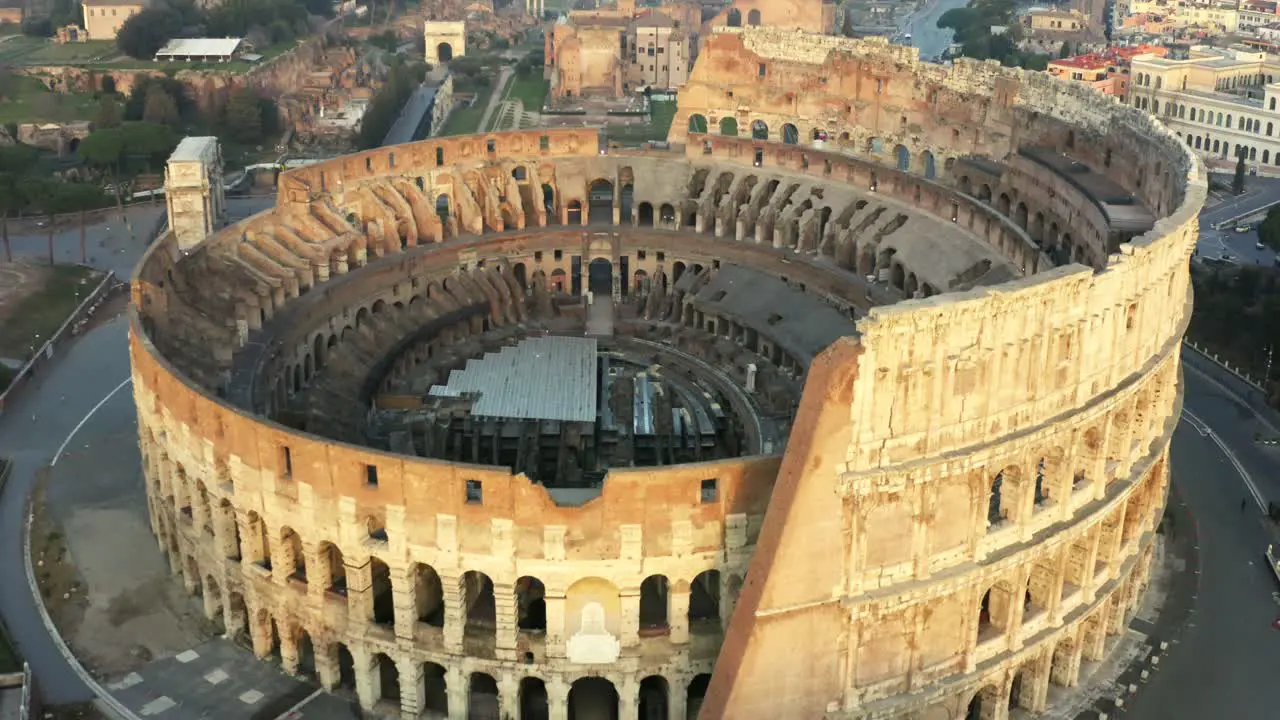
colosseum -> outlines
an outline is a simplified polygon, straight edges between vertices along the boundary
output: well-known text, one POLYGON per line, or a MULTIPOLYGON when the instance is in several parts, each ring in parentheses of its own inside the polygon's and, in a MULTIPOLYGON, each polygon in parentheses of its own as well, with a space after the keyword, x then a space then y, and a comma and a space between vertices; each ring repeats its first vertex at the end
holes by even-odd
POLYGON ((208 183, 170 173, 173 226, 142 259, 133 284, 131 352, 150 519, 171 566, 212 618, 290 671, 353 694, 369 713, 402 718, 1003 718, 1042 711, 1085 680, 1116 641, 1145 591, 1169 481, 1168 446, 1182 400, 1178 350, 1191 305, 1188 268, 1206 181, 1187 147, 1151 117, 1079 86, 987 63, 923 64, 912 48, 751 27, 710 37, 680 101, 669 145, 636 151, 609 146, 595 129, 534 130, 423 141, 346 156, 281 174, 276 207, 237 224, 206 232, 219 200, 208 183))

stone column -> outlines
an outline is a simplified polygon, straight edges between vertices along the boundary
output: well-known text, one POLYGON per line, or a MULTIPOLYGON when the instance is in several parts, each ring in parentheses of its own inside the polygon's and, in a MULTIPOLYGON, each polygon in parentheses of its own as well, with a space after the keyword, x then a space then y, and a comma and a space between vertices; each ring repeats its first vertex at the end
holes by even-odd
POLYGON ((688 584, 684 581, 671 585, 668 595, 668 621, 670 628, 669 641, 675 644, 683 644, 689 642, 689 621, 688 616, 691 590, 688 584))
POLYGON ((201 581, 202 593, 203 609, 206 619, 210 620, 214 620, 218 614, 220 598, 212 590, 209 583, 201 581))
POLYGON ((445 650, 456 655, 462 652, 466 616, 461 579, 456 576, 440 574, 441 579, 445 618, 443 632, 445 650))
POLYGON ((247 629, 246 626, 247 619, 243 610, 235 607, 231 601, 231 591, 224 585, 222 591, 223 595, 222 602, 224 609, 224 624, 227 637, 232 637, 247 629))
MULTIPOLYGON (((401 656, 397 661, 397 666, 399 677, 401 712, 401 718, 418 718, 425 704, 424 669, 422 664, 414 661, 413 657, 407 654, 401 656)), ((397 629, 401 625, 397 615, 397 629)))
MULTIPOLYGON (((617 685, 619 712, 619 718, 638 718, 638 693, 639 689, 633 677, 626 677, 617 685)), ((613 680, 616 684, 616 678, 609 678, 613 680)))
POLYGON ((296 628, 290 624, 278 628, 282 668, 287 674, 296 675, 298 671, 300 650, 296 628))
POLYGON ((273 642, 271 630, 271 621, 269 616, 258 614, 254 608, 250 607, 249 630, 255 656, 260 659, 266 659, 271 653, 273 642))
POLYGON ((303 540, 302 551, 307 570, 307 592, 308 598, 321 601, 329 584, 332 570, 328 553, 321 552, 319 542, 303 540))
POLYGON ((1100 524, 1096 529, 1092 531, 1091 536, 1088 540, 1088 549, 1084 563, 1083 574, 1082 598, 1086 602, 1092 602, 1096 595, 1097 590, 1096 575, 1096 566, 1102 535, 1102 528, 1100 524))
POLYGON ((237 534, 236 518, 234 509, 229 506, 219 506, 213 509, 213 521, 215 536, 215 545, 219 554, 228 559, 239 560, 241 556, 237 534))
POLYGON ((317 673, 321 687, 327 690, 334 690, 340 683, 340 670, 339 665, 337 643, 324 646, 316 646, 315 661, 317 673))
POLYGON ((558 591, 554 596, 548 588, 544 597, 547 624, 545 638, 545 652, 548 658, 559 657, 565 657, 567 640, 565 636, 566 628, 565 608, 566 600, 562 591, 558 591))
POLYGON ((546 684, 549 711, 548 720, 568 720, 568 699, 570 687, 559 677, 546 684))
POLYGON ((273 543, 271 563, 272 571, 272 578, 275 583, 287 587, 289 576, 295 571, 297 558, 294 546, 290 540, 286 538, 273 543))
POLYGON ((627 588, 622 590, 620 598, 621 606, 620 640, 623 647, 632 647, 639 644, 638 632, 639 628, 640 600, 640 588, 627 588))
POLYGON ((514 718, 518 716, 520 706, 519 681, 517 676, 509 672, 503 673, 498 682, 499 696, 499 716, 514 718), (506 714, 502 715, 505 709, 506 714))
POLYGON ((316 263, 313 267, 315 280, 313 286, 320 283, 327 282, 330 276, 330 267, 328 263, 316 263))
POLYGON ((450 720, 467 720, 469 713, 469 685, 467 676, 457 667, 452 667, 447 672, 446 680, 447 688, 448 713, 450 720))
MULTIPOLYGON (((406 568, 392 567, 390 571, 393 597, 395 634, 397 638, 411 641, 414 637, 417 620, 416 603, 416 583, 413 573, 406 568)), ((414 715, 405 717, 417 717, 414 715)))
POLYGON ((687 713, 686 707, 687 701, 687 688, 685 683, 681 677, 669 677, 668 698, 668 717, 672 720, 685 720, 687 713))
POLYGON ((1067 545, 1059 551, 1059 556, 1055 563, 1053 586, 1050 593, 1048 610, 1049 614, 1049 625, 1054 626, 1061 625, 1063 618, 1062 602, 1064 585, 1066 581, 1067 569, 1071 546, 1067 545))
POLYGON ((261 520, 256 523, 251 521, 248 512, 236 511, 236 520, 241 539, 242 553, 242 562, 246 560, 250 563, 260 562, 269 558, 267 547, 259 524, 261 520))
POLYGON ((359 561, 348 558, 346 562, 348 613, 349 623, 356 622, 367 624, 372 624, 374 611, 373 604, 371 560, 366 559, 356 567, 350 563, 359 561))
POLYGON ((334 273, 338 275, 343 275, 349 272, 349 266, 348 253, 344 252, 336 253, 334 260, 336 266, 334 269, 334 273))
POLYGON ((518 624, 518 600, 514 584, 494 582, 493 587, 495 602, 495 623, 496 627, 495 644, 496 652, 499 659, 514 660, 516 655, 518 624))
POLYGON ((378 699, 380 693, 378 672, 373 664, 370 652, 361 644, 352 644, 347 647, 352 655, 356 685, 356 691, 361 707, 367 710, 372 710, 378 699))

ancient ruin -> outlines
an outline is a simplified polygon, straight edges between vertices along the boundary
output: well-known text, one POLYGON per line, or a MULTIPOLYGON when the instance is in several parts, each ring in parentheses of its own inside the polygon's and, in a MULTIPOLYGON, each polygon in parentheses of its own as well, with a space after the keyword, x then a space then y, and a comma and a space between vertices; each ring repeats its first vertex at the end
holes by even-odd
POLYGON ((1102 658, 1143 596, 1168 484, 1168 446, 1181 401, 1179 341, 1190 313, 1188 263, 1206 190, 1200 167, 1183 143, 1146 114, 1056 79, 962 59, 949 68, 920 62, 912 48, 750 27, 713 37, 682 94, 669 150, 610 151, 594 129, 525 131, 424 141, 349 155, 282 174, 276 208, 215 232, 191 247, 171 231, 148 250, 134 278, 130 342, 150 519, 172 567, 211 617, 289 670, 354 693, 364 708, 399 717, 637 718, 984 718, 1046 709, 1052 687, 1082 683, 1082 666, 1102 658))

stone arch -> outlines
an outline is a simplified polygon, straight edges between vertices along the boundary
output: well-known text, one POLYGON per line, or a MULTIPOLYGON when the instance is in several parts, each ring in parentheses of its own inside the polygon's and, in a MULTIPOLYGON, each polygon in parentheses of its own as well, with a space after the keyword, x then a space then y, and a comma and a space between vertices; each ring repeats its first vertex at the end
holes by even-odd
POLYGON ((602 677, 582 677, 572 683, 568 698, 569 718, 613 718, 617 716, 618 700, 618 693, 613 683, 602 677))
POLYGON ((699 573, 691 583, 688 617, 692 633, 697 626, 707 631, 720 629, 721 574, 719 570, 711 569, 699 573))
POLYGON ((730 137, 737 137, 739 132, 736 118, 730 117, 724 117, 719 122, 719 131, 720 135, 730 137))
POLYGON ((770 136, 770 132, 768 124, 765 121, 758 119, 753 121, 751 127, 751 136, 753 140, 768 140, 770 136))
POLYGON ((374 654, 371 659, 373 672, 372 677, 376 684, 373 690, 373 696, 378 703, 385 702, 391 704, 395 710, 399 710, 400 692, 400 679, 398 667, 394 661, 384 653, 379 652, 374 654))
POLYGON ((670 718, 669 712, 670 704, 669 700, 670 692, 669 684, 665 678, 659 675, 653 675, 643 678, 639 688, 638 701, 639 718, 646 720, 682 720, 670 718))
POLYGON ((1074 687, 1078 680, 1078 670, 1076 657, 1077 644, 1073 636, 1065 635, 1058 640, 1052 655, 1050 667, 1050 682, 1063 687, 1074 687))
POLYGON ((434 662, 424 662, 422 666, 423 670, 423 709, 426 717, 448 717, 449 713, 447 681, 447 673, 444 667, 434 662))
POLYGON ((545 683, 542 679, 534 677, 526 677, 520 680, 519 691, 519 718, 523 720, 527 718, 540 720, 549 717, 549 701, 545 683))
POLYGON ((373 599, 372 606, 372 623, 388 627, 394 626, 395 619, 393 590, 389 566, 381 560, 375 557, 370 557, 370 566, 371 583, 370 590, 373 599))
POLYGON ((911 155, 909 150, 903 145, 899 144, 894 147, 896 167, 899 171, 906 172, 911 171, 911 155))
POLYGON ((726 18, 726 23, 728 27, 742 27, 742 18, 741 11, 737 8, 730 8, 726 18))
POLYGON ((484 573, 477 571, 467 571, 460 580, 464 605, 465 633, 491 635, 496 631, 496 605, 492 580, 484 573))
POLYGON ((686 709, 689 717, 695 718, 699 716, 700 708, 702 707, 711 678, 710 673, 703 673, 695 676, 687 687, 686 694, 686 709))
POLYGON ((645 201, 640 203, 637 210, 637 225, 643 227, 652 227, 654 224, 654 210, 653 205, 649 202, 645 201))
POLYGON ((280 532, 280 545, 282 552, 282 559, 289 560, 291 565, 288 569, 290 574, 288 576, 290 580, 296 580, 303 583, 308 581, 305 557, 301 538, 298 533, 286 525, 280 532))
POLYGON ((708 123, 707 119, 704 115, 697 113, 689 115, 688 128, 688 132, 692 133, 703 134, 708 133, 708 123))
POLYGON ((996 716, 1000 699, 1000 689, 993 685, 987 685, 975 692, 967 706, 963 720, 988 720, 996 716))
POLYGON ((1007 632, 1011 605, 1015 598, 1015 588, 1007 580, 1001 579, 994 582, 981 597, 978 609, 977 638, 978 644, 1000 636, 1007 632))
POLYGON ((747 25, 752 27, 761 25, 761 12, 757 9, 751 9, 747 15, 747 25))
POLYGON ((468 687, 468 709, 467 718, 496 718, 500 716, 499 701, 499 692, 497 683, 493 676, 483 672, 472 672, 469 678, 468 687))
POLYGON ((782 140, 784 144, 794 145, 799 143, 799 132, 796 126, 791 123, 785 123, 782 127, 782 140))
POLYGON ((453 49, 451 44, 447 42, 442 42, 437 45, 437 58, 442 63, 446 63, 452 60, 453 56, 453 49))
POLYGON ((921 172, 926 179, 935 179, 937 175, 936 163, 933 153, 928 150, 924 150, 920 156, 920 162, 921 172))
POLYGON ((328 578, 321 578, 328 581, 326 591, 345 597, 347 593, 347 582, 345 562, 342 551, 334 544, 327 542, 321 544, 319 554, 322 564, 327 565, 328 578))
POLYGON ((640 587, 639 625, 641 634, 663 634, 669 631, 669 582, 667 577, 663 575, 651 575, 643 580, 640 587))
POLYGON ((434 627, 443 627, 445 618, 445 606, 443 594, 443 585, 440 577, 436 571, 431 565, 424 563, 416 563, 413 567, 411 575, 414 583, 415 616, 418 622, 434 627))
POLYGON ((988 489, 988 508, 987 517, 988 529, 995 529, 999 527, 1010 518, 1010 511, 1014 504, 1010 491, 1020 480, 1020 470, 1015 466, 1009 466, 996 473, 992 479, 988 489))
POLYGON ((519 630, 530 632, 545 632, 547 628, 545 593, 545 587, 542 581, 532 576, 523 576, 518 579, 515 586, 517 603, 517 626, 519 630))

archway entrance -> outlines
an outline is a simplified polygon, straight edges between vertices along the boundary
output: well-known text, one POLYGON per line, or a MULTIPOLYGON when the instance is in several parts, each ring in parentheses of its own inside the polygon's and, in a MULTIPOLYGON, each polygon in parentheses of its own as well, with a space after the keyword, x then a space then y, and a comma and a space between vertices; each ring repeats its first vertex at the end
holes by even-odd
POLYGON ((597 677, 587 677, 574 681, 569 694, 569 705, 568 720, 619 720, 618 695, 612 683, 605 679, 597 677))
POLYGON ((591 184, 589 199, 588 223, 594 223, 613 224, 613 184, 606 180, 597 180, 591 184))
POLYGON ((588 268, 588 290, 594 294, 606 296, 612 296, 613 281, 612 279, 613 271, 612 263, 608 259, 598 258, 591 261, 588 268))
POLYGON ((447 42, 441 42, 437 48, 437 57, 440 62, 448 62, 452 60, 453 52, 451 45, 447 42))

